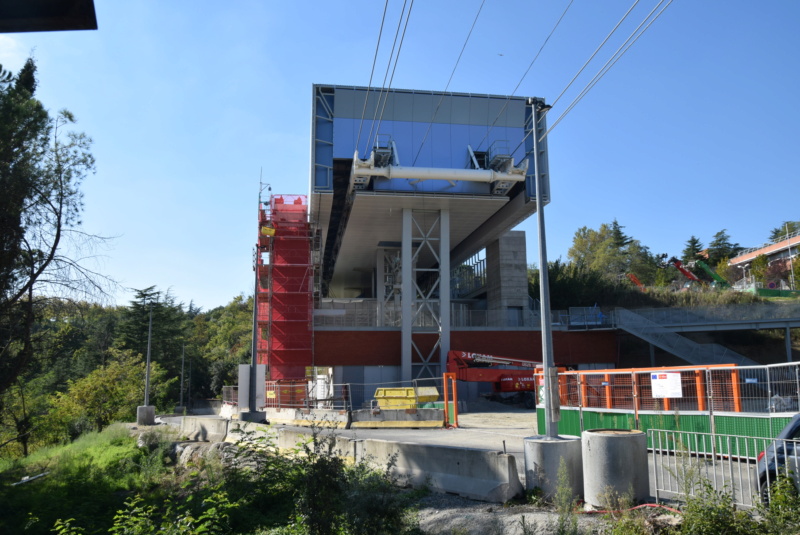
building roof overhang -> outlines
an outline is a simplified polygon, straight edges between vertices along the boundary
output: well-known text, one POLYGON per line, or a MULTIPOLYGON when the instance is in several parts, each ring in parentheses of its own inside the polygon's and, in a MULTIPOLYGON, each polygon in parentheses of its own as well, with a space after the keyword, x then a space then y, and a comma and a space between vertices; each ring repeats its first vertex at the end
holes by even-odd
POLYGON ((0 33, 13 33, 74 30, 94 30, 98 29, 94 0, 4 0, 0 5, 0 33))

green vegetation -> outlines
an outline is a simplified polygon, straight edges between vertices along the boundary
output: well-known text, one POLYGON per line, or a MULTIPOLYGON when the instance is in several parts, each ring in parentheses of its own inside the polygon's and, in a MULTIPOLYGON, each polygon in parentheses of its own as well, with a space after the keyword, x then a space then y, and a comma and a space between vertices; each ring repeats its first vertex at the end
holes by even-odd
MULTIPOLYGON (((557 260, 548 264, 548 276, 550 284, 551 306, 552 310, 564 310, 572 306, 590 307, 595 305, 609 309, 616 307, 636 308, 683 307, 718 306, 725 305, 763 303, 767 301, 750 293, 727 291, 716 291, 709 287, 702 291, 675 291, 672 287, 664 286, 649 287, 647 292, 643 292, 632 284, 628 279, 613 278, 579 263, 565 263, 557 260)), ((539 292, 539 270, 531 268, 529 272, 529 294, 538 298, 539 292)), ((673 267, 661 271, 667 273, 669 269, 677 272, 673 267)))
POLYGON ((242 436, 241 448, 231 448, 179 467, 172 443, 177 437, 164 431, 147 431, 137 442, 124 425, 114 425, 101 432, 90 432, 67 446, 41 449, 24 460, 4 461, 0 465, 0 502, 8 506, 0 519, 0 532, 50 533, 52 529, 61 534, 90 533, 144 534, 247 533, 270 534, 401 534, 418 532, 409 501, 416 496, 402 491, 387 471, 374 471, 364 463, 348 465, 333 453, 333 440, 317 430, 312 439, 283 456, 269 439, 248 434, 242 436), (13 487, 8 484, 41 472, 47 476, 13 487))
POLYGON ((149 288, 141 291, 130 307, 105 307, 94 304, 50 299, 47 305, 39 308, 30 339, 33 354, 26 367, 0 396, 0 457, 12 458, 29 454, 38 448, 71 440, 90 430, 98 431, 115 421, 134 421, 136 408, 144 399, 144 357, 146 353, 150 306, 154 310, 150 401, 162 412, 171 412, 181 397, 181 369, 185 350, 183 400, 220 396, 223 384, 234 384, 236 365, 250 360, 252 300, 239 296, 226 306, 205 312, 176 303, 170 295, 149 288))

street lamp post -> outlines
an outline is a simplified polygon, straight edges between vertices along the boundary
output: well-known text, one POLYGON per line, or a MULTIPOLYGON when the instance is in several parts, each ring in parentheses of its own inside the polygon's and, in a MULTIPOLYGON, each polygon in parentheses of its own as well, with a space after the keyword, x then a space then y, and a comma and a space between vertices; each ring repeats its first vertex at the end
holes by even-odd
POLYGON ((150 405, 149 395, 150 387, 150 372, 151 354, 152 332, 153 317, 152 302, 150 304, 149 318, 148 337, 146 360, 145 381, 144 405, 137 407, 137 425, 155 425, 155 407, 150 405))
POLYGON ((150 304, 149 318, 148 337, 146 359, 145 391, 144 400, 144 406, 149 406, 150 377, 151 359, 151 352, 152 330, 153 317, 152 302, 150 304))
POLYGON ((539 161, 539 142, 538 129, 539 113, 543 108, 543 103, 535 103, 532 107, 532 132, 533 140, 536 204, 538 235, 538 251, 540 291, 540 310, 545 408, 545 437, 554 438, 558 436, 558 407, 554 405, 557 398, 553 389, 557 387, 557 378, 555 374, 550 311, 550 304, 548 270, 546 247, 543 191, 539 161))

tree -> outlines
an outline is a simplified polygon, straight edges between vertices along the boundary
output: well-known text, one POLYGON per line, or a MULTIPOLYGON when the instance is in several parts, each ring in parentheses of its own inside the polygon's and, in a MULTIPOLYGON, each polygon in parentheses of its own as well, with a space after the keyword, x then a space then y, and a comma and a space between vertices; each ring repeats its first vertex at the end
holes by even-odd
POLYGON ((729 283, 732 284, 743 278, 744 275, 742 267, 730 266, 728 257, 723 257, 713 268, 715 272, 729 283))
MULTIPOLYGON (((84 426, 98 431, 115 421, 132 421, 136 415, 136 407, 143 403, 145 380, 145 363, 140 356, 130 351, 111 350, 111 357, 107 364, 96 369, 84 378, 71 382, 66 392, 56 394, 52 402, 53 410, 48 416, 63 433, 74 435, 70 430, 84 430, 84 426)), ((155 404, 163 408, 166 401, 167 391, 177 378, 167 379, 165 371, 157 364, 151 363, 151 399, 155 400, 155 404)))
POLYGON ((766 274, 769 267, 769 262, 767 256, 762 254, 763 255, 759 255, 752 261, 750 269, 751 274, 756 282, 764 283, 766 280, 766 274))
POLYGON ((80 186, 83 179, 94 170, 94 160, 90 152, 91 140, 83 134, 66 131, 76 119, 65 109, 53 118, 34 96, 37 87, 35 62, 30 58, 15 78, 0 68, 0 189, 3 193, 0 197, 0 393, 10 386, 30 362, 34 352, 32 335, 39 303, 45 294, 93 295, 104 292, 113 281, 86 267, 82 260, 61 253, 65 244, 70 243, 78 253, 104 239, 80 231, 80 217, 83 207, 80 186))
POLYGON ((774 243, 776 243, 786 239, 787 235, 792 235, 800 232, 800 221, 785 221, 779 226, 770 230, 769 240, 774 243))
POLYGON ((634 273, 644 284, 652 284, 655 280, 657 268, 657 261, 646 246, 622 232, 623 227, 615 220, 609 225, 603 223, 597 231, 584 226, 575 233, 572 246, 568 252, 568 258, 575 263, 602 274, 609 280, 616 281, 630 273, 634 273))
POLYGON ((700 253, 703 249, 703 246, 699 239, 693 235, 687 241, 685 247, 681 254, 681 259, 683 263, 687 263, 696 261, 699 257, 700 253))
POLYGON ((623 248, 630 244, 633 240, 628 236, 623 233, 622 229, 626 227, 620 225, 616 219, 613 219, 611 226, 611 235, 614 245, 619 249, 623 248))
POLYGON ((734 258, 742 249, 738 243, 732 243, 725 229, 723 229, 715 234, 707 250, 709 265, 717 265, 722 258, 734 258))
MULTIPOLYGON (((135 297, 121 316, 114 345, 119 348, 127 349, 146 357, 148 344, 148 334, 151 310, 152 317, 151 361, 160 363, 170 377, 178 377, 180 373, 181 359, 190 323, 182 307, 169 292, 163 293, 152 286, 141 290, 136 290, 135 297)), ((176 398, 178 393, 177 389, 170 393, 176 398)))
POLYGON ((237 380, 238 365, 249 363, 251 359, 252 347, 252 329, 253 299, 239 295, 224 307, 219 307, 205 315, 207 326, 205 343, 199 347, 202 356, 202 367, 199 371, 205 375, 205 384, 209 389, 208 393, 216 396, 220 394, 223 386, 232 384, 237 380))

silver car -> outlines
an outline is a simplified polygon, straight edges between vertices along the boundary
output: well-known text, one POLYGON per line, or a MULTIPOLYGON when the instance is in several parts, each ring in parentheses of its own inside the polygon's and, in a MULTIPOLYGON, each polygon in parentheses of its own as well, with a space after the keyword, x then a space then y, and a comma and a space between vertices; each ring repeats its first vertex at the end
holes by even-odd
POLYGON ((800 414, 796 414, 766 449, 758 454, 757 461, 757 470, 759 481, 759 491, 763 504, 769 502, 772 483, 780 476, 787 476, 792 478, 796 487, 800 488, 800 471, 798 467, 800 463, 800 414))

